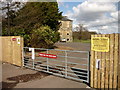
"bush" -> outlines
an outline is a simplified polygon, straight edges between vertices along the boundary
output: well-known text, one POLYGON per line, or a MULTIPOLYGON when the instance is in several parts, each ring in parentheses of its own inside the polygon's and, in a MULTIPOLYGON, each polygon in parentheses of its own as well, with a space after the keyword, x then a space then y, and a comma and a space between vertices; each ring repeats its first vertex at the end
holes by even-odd
POLYGON ((40 28, 36 29, 34 29, 31 36, 30 45, 35 48, 52 48, 55 42, 56 42, 60 39, 59 34, 57 31, 53 31, 52 28, 51 30, 49 26, 41 26, 40 28))

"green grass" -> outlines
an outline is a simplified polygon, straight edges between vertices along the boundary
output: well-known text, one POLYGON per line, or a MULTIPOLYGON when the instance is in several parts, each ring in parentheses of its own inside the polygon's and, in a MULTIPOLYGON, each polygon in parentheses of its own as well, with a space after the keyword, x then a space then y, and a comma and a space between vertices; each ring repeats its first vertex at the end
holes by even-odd
POLYGON ((91 43, 91 40, 90 39, 86 40, 84 40, 74 39, 73 42, 77 42, 86 43, 91 43))

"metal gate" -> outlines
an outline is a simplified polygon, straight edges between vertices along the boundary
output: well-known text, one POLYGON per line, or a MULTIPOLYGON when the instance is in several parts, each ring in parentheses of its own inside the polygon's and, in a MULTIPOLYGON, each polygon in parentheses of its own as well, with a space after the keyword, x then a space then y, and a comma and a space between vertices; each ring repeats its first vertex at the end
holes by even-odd
POLYGON ((24 53, 23 66, 29 68, 36 70, 41 71, 55 75, 79 81, 83 81, 84 82, 89 83, 89 69, 90 71, 89 65, 90 61, 89 63, 90 58, 89 51, 77 51, 67 50, 51 49, 35 48, 24 47, 24 53))

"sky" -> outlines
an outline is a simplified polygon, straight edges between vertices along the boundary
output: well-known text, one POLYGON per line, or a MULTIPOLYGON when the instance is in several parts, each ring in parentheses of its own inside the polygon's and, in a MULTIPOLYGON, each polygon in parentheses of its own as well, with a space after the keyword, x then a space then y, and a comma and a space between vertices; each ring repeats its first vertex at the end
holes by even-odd
POLYGON ((65 1, 61 2, 63 1, 58 2, 59 8, 59 10, 63 12, 63 16, 67 16, 68 18, 73 20, 73 31, 75 27, 79 24, 83 24, 85 28, 86 27, 89 31, 95 31, 99 33, 106 34, 114 33, 118 33, 118 11, 119 13, 118 4, 118 0, 105 0, 107 1, 103 0, 83 0, 81 1, 82 0, 74 2, 72 1, 73 2, 68 1, 70 2, 65 1))
MULTIPOLYGON (((118 29, 120 25, 118 25, 118 21, 120 21, 120 18, 119 20, 118 15, 120 11, 120 7, 119 8, 118 10, 118 6, 120 5, 120 2, 119 5, 118 5, 118 1, 120 0, 57 0, 59 8, 60 11, 63 12, 63 16, 67 16, 68 18, 73 20, 73 31, 75 27, 79 24, 83 24, 85 28, 86 27, 89 31, 96 31, 96 32, 104 34, 117 33, 119 32, 120 33, 119 29, 118 29)), ((42 2, 45 0, 11 0, 14 1, 23 2, 23 1, 27 2, 25 1, 34 2, 42 2)), ((48 0, 46 1, 53 2, 53 0, 52 0, 48 0)), ((8 1, 6 0, 0 0, 3 1, 8 1)))

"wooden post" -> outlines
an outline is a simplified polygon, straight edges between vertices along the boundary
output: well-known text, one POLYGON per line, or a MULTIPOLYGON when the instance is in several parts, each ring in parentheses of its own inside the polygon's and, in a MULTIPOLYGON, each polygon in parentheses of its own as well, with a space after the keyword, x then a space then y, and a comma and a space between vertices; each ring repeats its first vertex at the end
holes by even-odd
MULTIPOLYGON (((102 65, 101 70, 101 75, 102 73, 101 78, 101 88, 105 88, 105 57, 106 53, 104 52, 102 52, 102 60, 101 58, 102 62, 102 63, 101 67, 102 65)), ((102 37, 105 37, 105 35, 102 35, 102 37)))
POLYGON ((116 35, 112 34, 110 36, 110 69, 109 73, 110 71, 109 76, 109 88, 113 88, 113 70, 114 56, 114 43, 115 41, 114 36, 116 35))
MULTIPOLYGON (((97 76, 98 76, 97 72, 97 68, 95 67, 96 65, 97 58, 98 52, 95 52, 95 58, 94 56, 95 60, 94 64, 95 62, 94 66, 95 64, 94 69, 94 88, 98 88, 97 83, 97 78, 98 80, 97 76)), ((95 35, 96 38, 98 35, 95 35)))
POLYGON ((2 61, 2 38, 0 36, 0 61, 2 61))
MULTIPOLYGON (((109 70, 110 72, 109 67, 110 63, 109 65, 110 61, 110 57, 109 59, 110 55, 110 51, 108 52, 106 52, 106 57, 105 58, 106 62, 106 66, 105 69, 106 67, 105 72, 105 88, 108 89, 109 87, 109 70)), ((107 33, 106 37, 110 38, 110 35, 108 34, 107 33)), ((110 43, 108 44, 110 45, 110 43)), ((111 46, 109 46, 109 47, 110 47, 111 46)))
POLYGON ((119 52, 118 50, 119 55, 118 60, 119 60, 118 65, 118 88, 120 88, 120 33, 119 35, 119 52))
POLYGON ((115 49, 114 54, 114 74, 113 81, 114 79, 113 84, 113 88, 117 88, 117 79, 118 71, 117 73, 118 69, 118 34, 115 34, 115 44, 114 51, 115 49))
MULTIPOLYGON (((90 75, 91 73, 90 77, 91 75, 90 79, 91 77, 90 81, 90 85, 93 89, 94 87, 94 67, 95 69, 94 65, 95 67, 94 63, 95 65, 94 61, 95 62, 94 58, 95 52, 91 50, 91 54, 90 67, 90 73, 91 71, 90 75)), ((91 38, 95 36, 93 35, 92 35, 91 38)))
MULTIPOLYGON (((98 82, 97 85, 98 83, 98 88, 101 88, 101 67, 98 71, 98 82)), ((101 52, 98 52, 97 59, 101 60, 100 61, 100 68, 102 63, 101 61, 103 61, 101 59, 102 55, 101 57, 101 52)), ((99 37, 103 36, 101 35, 101 34, 97 36, 99 37)))

